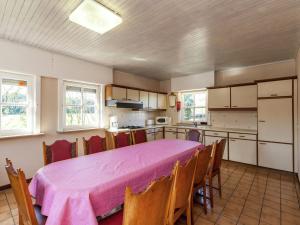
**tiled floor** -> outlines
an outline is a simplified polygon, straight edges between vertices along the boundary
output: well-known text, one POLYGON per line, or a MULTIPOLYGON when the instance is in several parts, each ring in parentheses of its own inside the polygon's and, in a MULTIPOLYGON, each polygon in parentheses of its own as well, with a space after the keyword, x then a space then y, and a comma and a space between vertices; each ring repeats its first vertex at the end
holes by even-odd
MULTIPOLYGON (((223 162, 222 169, 222 187, 223 195, 220 199, 217 192, 214 195, 215 199, 214 201, 215 205, 213 209, 210 208, 207 215, 204 214, 202 209, 199 205, 195 204, 194 209, 194 217, 195 225, 210 225, 214 224, 229 225, 234 224, 243 225, 275 225, 279 224, 286 225, 300 225, 299 190, 299 185, 294 175, 288 173, 267 169, 259 168, 231 162, 223 162)), ((0 225, 9 225, 18 224, 18 215, 15 201, 11 190, 0 192, 0 225)), ((181 225, 185 224, 183 219, 176 224, 181 225)))

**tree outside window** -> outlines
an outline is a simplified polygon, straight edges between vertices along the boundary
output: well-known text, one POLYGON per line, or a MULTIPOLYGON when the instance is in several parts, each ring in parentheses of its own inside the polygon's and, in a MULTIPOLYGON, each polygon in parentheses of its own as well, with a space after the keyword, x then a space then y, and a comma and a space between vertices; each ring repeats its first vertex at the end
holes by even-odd
POLYGON ((183 105, 182 110, 181 116, 181 120, 184 122, 206 122, 207 120, 207 92, 205 91, 197 91, 193 92, 183 92, 181 93, 183 105))

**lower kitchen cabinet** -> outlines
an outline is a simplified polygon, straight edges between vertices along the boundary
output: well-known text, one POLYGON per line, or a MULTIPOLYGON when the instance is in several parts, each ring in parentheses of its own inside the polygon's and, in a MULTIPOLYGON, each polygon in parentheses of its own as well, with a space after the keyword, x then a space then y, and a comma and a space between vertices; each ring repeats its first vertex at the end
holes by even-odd
POLYGON ((279 143, 263 142, 259 141, 258 144, 258 165, 261 166, 276 169, 287 171, 293 171, 293 145, 291 144, 283 144, 279 143))
POLYGON ((155 136, 155 140, 163 139, 163 131, 156 131, 155 136))
POLYGON ((234 139, 230 138, 229 141, 229 160, 245 163, 255 165, 257 164, 257 153, 256 149, 257 147, 256 140, 250 140, 234 139))
MULTIPOLYGON (((219 141, 224 138, 226 137, 222 137, 209 136, 205 136, 205 145, 209 145, 214 143, 215 141, 219 141)), ((224 149, 223 159, 228 160, 228 143, 227 144, 226 142, 225 151, 224 149)), ((227 139, 227 143, 228 141, 228 139, 226 138, 227 139)))
POLYGON ((177 139, 186 140, 186 130, 184 129, 177 129, 177 133, 178 131, 177 135, 177 139))
POLYGON ((165 132, 165 139, 177 139, 177 132, 171 132, 167 131, 169 132, 165 132))

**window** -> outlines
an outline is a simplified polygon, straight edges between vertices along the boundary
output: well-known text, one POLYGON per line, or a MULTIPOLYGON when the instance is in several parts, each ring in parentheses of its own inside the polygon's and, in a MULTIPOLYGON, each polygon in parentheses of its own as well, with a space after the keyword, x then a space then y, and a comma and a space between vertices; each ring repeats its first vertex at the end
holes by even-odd
POLYGON ((37 80, 32 76, 22 75, 5 72, 0 72, 0 135, 15 135, 32 133, 36 131, 37 127, 37 115, 38 111, 36 107, 36 88, 35 90, 37 80))
POLYGON ((181 93, 182 105, 181 117, 181 121, 186 122, 195 122, 197 121, 202 122, 206 122, 207 120, 207 91, 202 90, 204 91, 187 92, 183 92, 181 93))
POLYGON ((91 128, 95 128, 99 127, 99 117, 100 119, 99 110, 100 101, 99 94, 99 86, 76 83, 70 82, 64 82, 63 89, 63 110, 62 108, 63 114, 63 129, 76 129, 91 128))

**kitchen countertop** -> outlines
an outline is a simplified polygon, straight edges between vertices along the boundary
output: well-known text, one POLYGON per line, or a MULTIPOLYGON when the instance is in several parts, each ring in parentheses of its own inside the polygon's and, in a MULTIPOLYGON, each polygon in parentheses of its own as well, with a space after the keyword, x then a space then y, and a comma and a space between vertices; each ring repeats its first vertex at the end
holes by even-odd
MULTIPOLYGON (((253 134, 257 134, 257 130, 249 129, 230 128, 217 127, 209 126, 197 126, 197 127, 186 125, 151 125, 149 126, 145 126, 144 128, 132 129, 131 130, 151 129, 158 128, 169 127, 173 128, 192 129, 197 129, 207 131, 211 131, 228 132, 238 133, 253 134)), ((107 131, 112 132, 121 132, 128 131, 131 129, 107 129, 107 131)))

